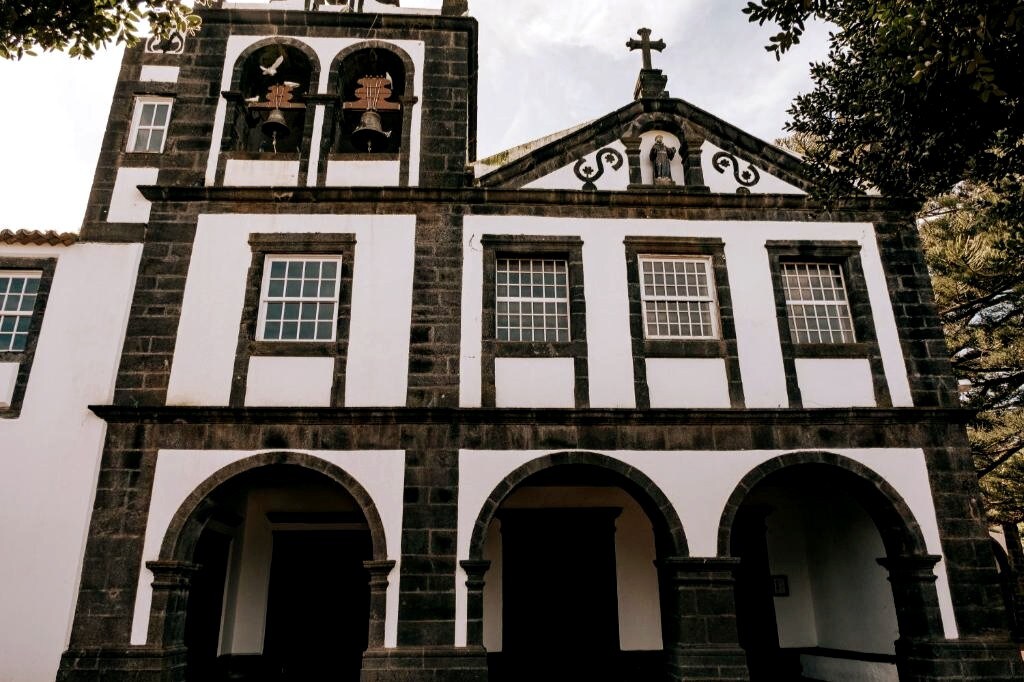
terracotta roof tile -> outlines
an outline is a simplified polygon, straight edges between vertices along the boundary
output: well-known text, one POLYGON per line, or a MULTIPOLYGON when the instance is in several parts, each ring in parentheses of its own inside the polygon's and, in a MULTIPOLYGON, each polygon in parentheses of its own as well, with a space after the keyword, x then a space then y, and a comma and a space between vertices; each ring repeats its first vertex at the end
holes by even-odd
POLYGON ((1 229, 0 234, 0 244, 36 245, 69 246, 77 242, 79 236, 75 233, 57 232, 53 230, 42 231, 36 230, 17 230, 1 229))

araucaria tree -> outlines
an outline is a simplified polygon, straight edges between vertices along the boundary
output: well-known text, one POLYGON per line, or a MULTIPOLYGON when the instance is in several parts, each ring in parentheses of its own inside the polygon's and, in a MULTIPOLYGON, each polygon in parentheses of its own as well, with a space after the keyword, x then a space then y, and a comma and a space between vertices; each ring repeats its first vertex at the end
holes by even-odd
POLYGON ((1019 224, 1004 219, 1000 195, 986 186, 963 182, 956 190, 928 202, 922 214, 921 229, 939 310, 955 370, 962 383, 962 402, 979 413, 970 430, 976 466, 992 519, 1018 523, 1024 520, 1024 249, 1019 236, 1019 224))
POLYGON ((191 33, 199 26, 199 19, 192 11, 191 4, 206 4, 205 0, 198 0, 186 4, 179 0, 151 0, 144 2, 125 0, 3 0, 0 4, 0 58, 18 59, 27 54, 34 54, 38 51, 66 50, 72 56, 91 57, 99 47, 109 42, 134 44, 140 37, 140 30, 147 25, 153 36, 164 37, 175 31, 191 33))

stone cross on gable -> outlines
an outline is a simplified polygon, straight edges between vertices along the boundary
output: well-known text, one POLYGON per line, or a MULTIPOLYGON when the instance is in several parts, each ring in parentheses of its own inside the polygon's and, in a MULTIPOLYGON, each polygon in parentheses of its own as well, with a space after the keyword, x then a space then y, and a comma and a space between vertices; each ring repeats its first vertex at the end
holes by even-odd
POLYGON ((652 70, 651 50, 663 51, 667 44, 662 40, 650 41, 651 29, 647 28, 641 28, 637 30, 637 34, 641 36, 641 40, 633 39, 628 40, 626 44, 630 51, 639 49, 642 50, 644 70, 652 70))

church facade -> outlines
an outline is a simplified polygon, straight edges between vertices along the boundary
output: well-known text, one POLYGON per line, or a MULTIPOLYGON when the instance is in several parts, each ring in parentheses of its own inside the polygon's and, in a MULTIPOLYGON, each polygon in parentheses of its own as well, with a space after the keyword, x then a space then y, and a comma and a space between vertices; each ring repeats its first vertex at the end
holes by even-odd
POLYGON ((203 11, 202 32, 127 50, 81 234, 1 233, 0 247, 0 531, 7 556, 0 563, 0 680, 78 682, 176 682, 214 680, 456 682, 515 679, 857 681, 1020 680, 1024 670, 1009 624, 946 352, 915 227, 912 203, 861 194, 824 206, 801 160, 670 94, 651 53, 666 48, 644 28, 626 45, 643 59, 634 97, 603 118, 484 159, 476 159, 477 24, 458 0, 437 11, 405 9, 395 0, 274 0, 269 6, 225 1, 203 11))

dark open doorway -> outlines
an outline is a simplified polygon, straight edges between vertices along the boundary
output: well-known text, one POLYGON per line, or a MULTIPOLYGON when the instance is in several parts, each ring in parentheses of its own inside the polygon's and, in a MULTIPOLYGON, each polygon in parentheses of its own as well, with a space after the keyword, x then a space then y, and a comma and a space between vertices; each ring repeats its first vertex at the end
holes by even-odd
POLYGON ((318 531, 275 531, 271 568, 264 653, 281 671, 281 682, 356 682, 359 678, 362 652, 366 649, 369 618, 369 585, 363 562, 371 558, 371 540, 367 531, 322 530, 318 531))
POLYGON ((503 633, 504 649, 500 674, 503 679, 604 679, 618 652, 618 630, 614 522, 620 510, 608 508, 546 509, 508 509, 501 512, 503 551, 503 633))

